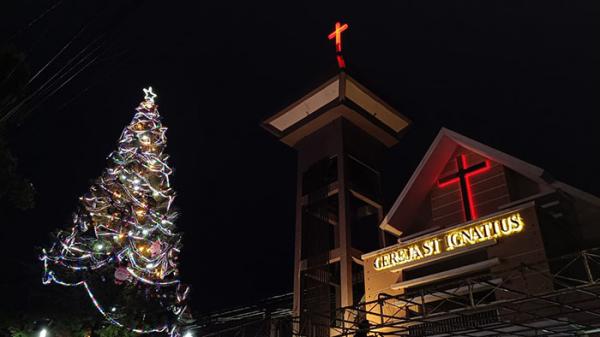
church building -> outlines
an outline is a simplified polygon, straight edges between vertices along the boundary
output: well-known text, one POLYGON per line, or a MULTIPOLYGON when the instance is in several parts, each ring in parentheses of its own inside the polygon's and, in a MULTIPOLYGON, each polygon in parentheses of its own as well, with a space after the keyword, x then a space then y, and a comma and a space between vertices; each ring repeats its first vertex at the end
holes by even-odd
POLYGON ((293 313, 296 318, 294 334, 305 336, 331 336, 387 334, 412 336, 455 335, 468 336, 554 334, 591 334, 600 328, 600 288, 594 284, 600 280, 600 253, 593 248, 600 246, 600 198, 553 179, 544 169, 448 129, 441 129, 412 175, 389 210, 383 208, 381 169, 386 150, 399 142, 411 121, 345 73, 342 72, 280 112, 265 120, 262 125, 282 142, 296 149, 298 156, 296 206, 293 313))

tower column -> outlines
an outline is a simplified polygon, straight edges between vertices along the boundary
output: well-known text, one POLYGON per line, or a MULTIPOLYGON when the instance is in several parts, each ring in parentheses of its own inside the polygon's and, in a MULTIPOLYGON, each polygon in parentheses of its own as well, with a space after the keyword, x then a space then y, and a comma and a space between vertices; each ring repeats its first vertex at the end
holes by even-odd
POLYGON ((348 197, 348 190, 345 154, 344 149, 344 143, 341 141, 338 159, 339 194, 338 192, 339 214, 340 257, 341 295, 341 307, 349 306, 353 304, 352 269, 351 234, 349 223, 349 206, 347 201, 348 197))
POLYGON ((287 108, 264 121, 262 125, 286 144, 296 149, 298 153, 294 255, 294 299, 293 312, 297 319, 294 328, 296 333, 311 337, 325 337, 330 335, 332 327, 340 326, 338 308, 354 305, 364 296, 364 280, 361 253, 379 248, 381 234, 379 225, 383 215, 379 167, 385 148, 397 144, 397 137, 409 124, 407 119, 348 76, 342 72, 287 108))
MULTIPOLYGON (((295 230, 294 243, 294 268, 293 291, 293 307, 292 309, 294 317, 299 317, 300 313, 300 281, 301 261, 302 233, 302 205, 300 202, 296 202, 295 230)), ((296 200, 302 200, 302 171, 300 162, 298 162, 296 185, 296 200)))

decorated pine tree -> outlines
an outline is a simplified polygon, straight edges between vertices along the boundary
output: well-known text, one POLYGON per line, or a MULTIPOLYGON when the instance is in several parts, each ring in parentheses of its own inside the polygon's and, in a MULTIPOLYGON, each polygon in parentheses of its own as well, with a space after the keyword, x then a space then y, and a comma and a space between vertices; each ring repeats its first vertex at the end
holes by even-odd
POLYGON ((181 324, 187 319, 186 300, 189 289, 179 281, 178 256, 181 246, 181 239, 174 222, 177 216, 173 208, 175 193, 170 184, 171 169, 168 164, 168 156, 165 152, 167 128, 163 126, 155 101, 156 96, 150 88, 144 89, 145 98, 138 107, 132 121, 122 132, 117 149, 109 155, 107 168, 80 199, 70 229, 58 232, 54 244, 40 255, 44 266, 43 283, 83 287, 100 313, 111 323, 139 332, 166 332, 173 335, 179 334, 181 324))

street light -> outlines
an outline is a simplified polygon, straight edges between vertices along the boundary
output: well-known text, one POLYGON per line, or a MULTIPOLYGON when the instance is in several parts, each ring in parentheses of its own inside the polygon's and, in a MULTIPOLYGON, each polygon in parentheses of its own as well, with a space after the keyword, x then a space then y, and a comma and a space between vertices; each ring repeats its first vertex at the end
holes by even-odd
POLYGON ((39 337, 47 337, 48 332, 46 328, 42 328, 39 333, 39 337))

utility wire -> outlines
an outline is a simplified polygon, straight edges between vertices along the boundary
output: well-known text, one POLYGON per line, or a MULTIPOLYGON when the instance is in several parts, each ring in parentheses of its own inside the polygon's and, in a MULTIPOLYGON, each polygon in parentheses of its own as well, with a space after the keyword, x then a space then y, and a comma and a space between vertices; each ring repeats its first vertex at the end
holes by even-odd
MULTIPOLYGON (((40 103, 27 110, 27 114, 40 107, 41 103, 47 100, 82 71, 93 63, 97 64, 104 63, 107 61, 113 62, 120 57, 127 54, 133 49, 130 46, 112 55, 111 55, 99 60, 99 56, 94 58, 89 64, 87 64, 73 76, 69 78, 66 82, 60 85, 56 90, 52 90, 46 97, 40 98, 40 103)), ((70 99, 59 107, 55 112, 56 113, 60 112, 67 106, 88 91, 92 87, 100 81, 106 79, 107 76, 110 75, 114 67, 110 67, 100 75, 97 75, 95 79, 91 83, 74 95, 72 95, 70 99)), ((110 24, 109 27, 112 27, 105 34, 106 38, 102 43, 103 45, 107 45, 105 49, 108 49, 107 40, 109 40, 110 34, 115 32, 118 25, 116 24, 110 24)), ((114 19, 113 22, 119 22, 125 18, 132 11, 130 10, 122 13, 119 17, 114 19)), ((64 75, 60 77, 61 79, 64 75)))
POLYGON ((33 111, 36 109, 59 90, 67 84, 74 78, 95 62, 99 57, 99 55, 95 57, 92 60, 87 63, 80 69, 74 74, 68 78, 59 86, 47 95, 42 99, 40 99, 38 103, 33 107, 29 110, 29 112, 33 111))
MULTIPOLYGON (((9 110, 4 113, 0 119, 0 123, 4 122, 20 109, 23 106, 37 96, 41 96, 46 88, 47 87, 51 87, 73 70, 80 64, 99 50, 106 41, 101 41, 93 50, 86 55, 82 56, 81 55, 103 37, 102 35, 91 42, 81 50, 53 75, 38 88, 33 92, 23 99, 9 110), (73 64, 76 59, 77 61, 73 64)), ((98 57, 100 55, 94 57, 91 63, 86 64, 83 69, 89 67, 98 57)), ((80 73, 82 71, 77 71, 76 75, 80 73)), ((69 82, 72 78, 71 76, 68 80, 69 82)), ((45 90, 47 92, 52 89, 45 90)), ((41 99, 46 100, 43 97, 41 99)))
MULTIPOLYGON (((72 46, 72 45, 92 23, 96 21, 105 10, 97 13, 92 19, 87 21, 69 40, 61 49, 32 76, 25 85, 23 89, 24 90, 28 87, 53 63, 67 50, 72 46)), ((10 103, 10 101, 4 106, 0 107, 0 124, 6 121, 28 102, 34 98, 49 82, 48 80, 32 93, 23 98, 17 103, 10 110, 3 112, 10 103)), ((11 37, 9 41, 17 35, 30 28, 38 22, 49 13, 63 3, 63 0, 59 0, 43 13, 32 21, 24 28, 20 30, 11 37)), ((18 61, 13 68, 2 81, 2 83, 7 81, 25 60, 25 58, 23 58, 18 61)), ((31 53, 34 47, 43 37, 39 37, 30 47, 27 54, 31 53)), ((65 69, 65 65, 56 73, 50 77, 50 81, 57 75, 65 69)), ((83 50, 78 52, 77 55, 81 54, 81 52, 88 48, 91 45, 89 43, 83 50)), ((68 61, 67 66, 73 62, 73 57, 68 61)), ((92 43, 99 39, 97 37, 92 43)))
MULTIPOLYGON (((136 6, 132 7, 130 5, 129 10, 123 11, 117 17, 112 20, 112 24, 107 24, 108 30, 88 44, 74 56, 69 59, 66 64, 62 67, 39 87, 26 97, 6 111, 5 107, 0 107, 0 124, 6 121, 16 113, 21 111, 28 104, 33 105, 23 113, 29 113, 36 109, 44 102, 88 68, 98 61, 102 53, 101 49, 107 45, 108 36, 117 29, 118 23, 127 17, 136 6), (97 41, 101 41, 94 48, 93 46, 97 41), (90 47, 92 49, 89 53, 85 54, 90 47)), ((27 87, 44 72, 64 54, 71 48, 74 42, 90 24, 92 21, 96 21, 100 15, 99 13, 76 33, 27 83, 27 87)), ((85 92, 95 83, 92 83, 73 97, 65 104, 61 105, 61 110, 75 98, 85 92)), ((48 13, 58 6, 63 1, 61 0, 42 15, 27 26, 31 26, 48 13)), ((105 61, 113 59, 120 55, 114 55, 100 61, 105 61)))
POLYGON ((66 49, 70 47, 73 42, 78 38, 88 25, 89 23, 85 25, 74 35, 74 37, 67 42, 60 51, 53 56, 39 71, 37 71, 35 75, 31 77, 31 78, 27 83, 27 85, 31 84, 41 73, 63 53, 66 49))
MULTIPOLYGON (((71 98, 56 109, 56 113, 60 112, 77 99, 86 93, 96 84, 102 80, 106 79, 112 72, 110 70, 102 73, 102 79, 97 79, 78 92, 77 94, 71 96, 71 98)), ((123 55, 128 54, 131 50, 131 48, 128 48, 116 54, 111 56, 104 59, 98 60, 97 63, 101 63, 108 60, 114 59, 123 55)), ((32 111, 36 109, 32 109, 32 111)))
POLYGON ((5 41, 5 44, 10 42, 20 34, 29 29, 31 29, 34 25, 40 21, 47 15, 53 11, 59 6, 63 3, 63 0, 59 0, 38 16, 29 22, 25 27, 18 30, 5 41))
POLYGON ((47 29, 43 34, 42 34, 33 42, 29 48, 23 55, 23 57, 20 57, 18 61, 15 64, 11 71, 4 77, 0 83, 0 85, 4 85, 10 78, 20 66, 24 64, 26 60, 28 55, 31 53, 34 48, 34 46, 38 44, 40 41, 44 39, 49 32, 47 29))
MULTIPOLYGON (((51 12, 56 8, 63 3, 63 0, 60 0, 55 3, 49 8, 40 15, 28 23, 25 27, 20 29, 11 36, 5 41, 3 45, 7 45, 17 36, 25 31, 30 29, 43 18, 51 12)), ((25 56, 18 61, 12 69, 4 78, 0 83, 2 85, 6 83, 18 68, 20 66, 25 62, 25 56)), ((44 35, 35 40, 30 47, 26 55, 30 53, 33 49, 36 44, 41 40, 43 36, 49 32, 47 30, 44 35)))

